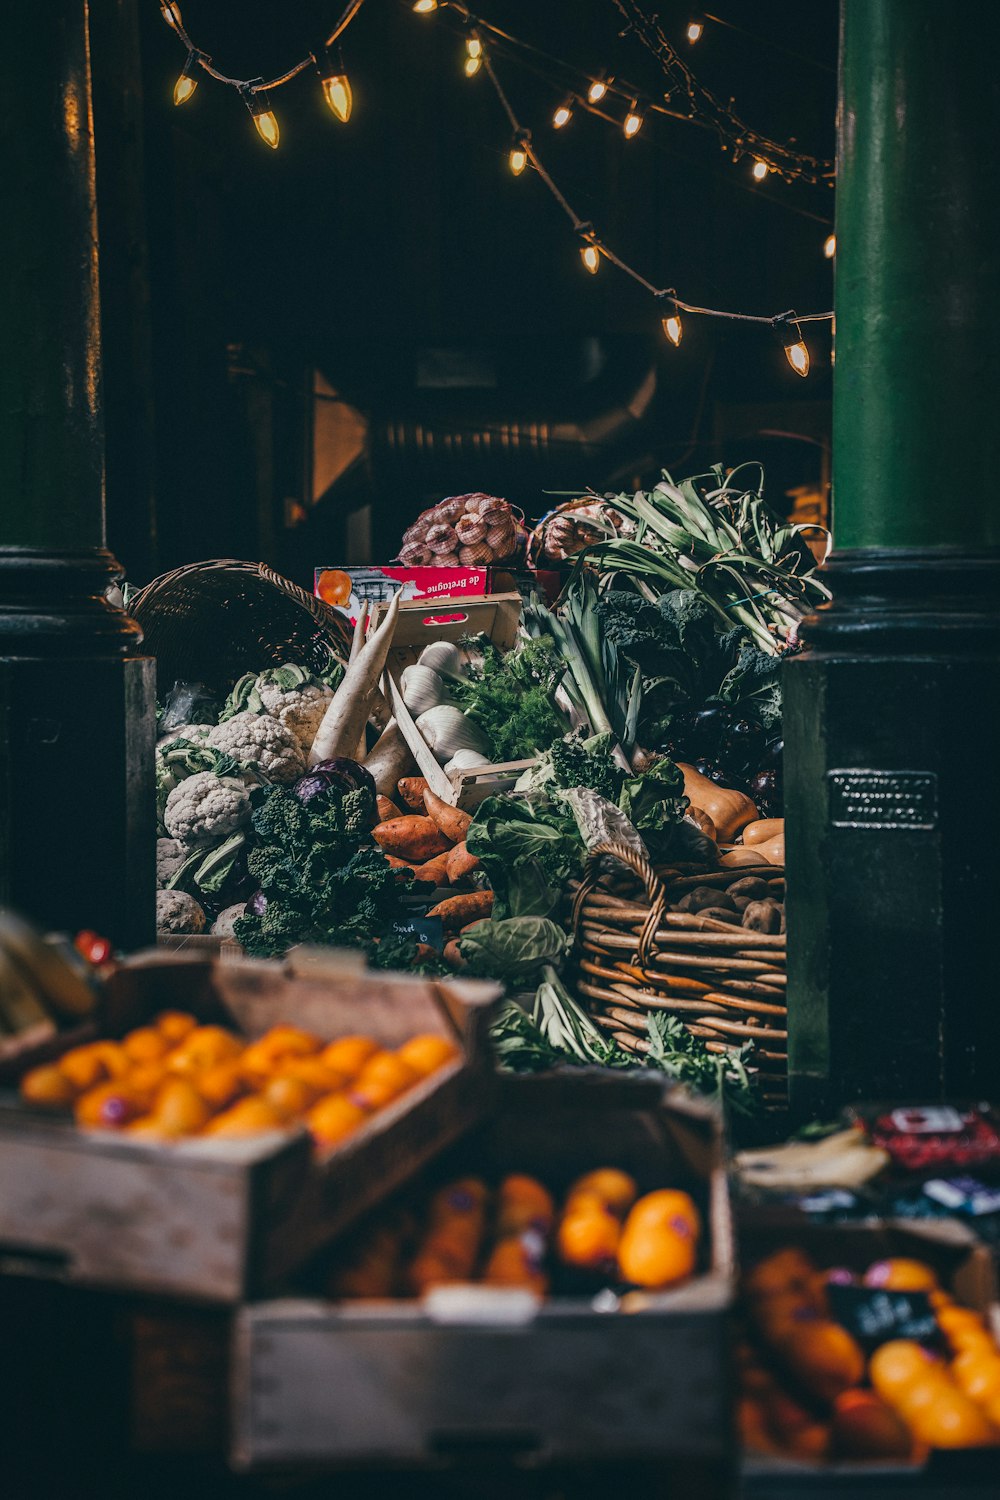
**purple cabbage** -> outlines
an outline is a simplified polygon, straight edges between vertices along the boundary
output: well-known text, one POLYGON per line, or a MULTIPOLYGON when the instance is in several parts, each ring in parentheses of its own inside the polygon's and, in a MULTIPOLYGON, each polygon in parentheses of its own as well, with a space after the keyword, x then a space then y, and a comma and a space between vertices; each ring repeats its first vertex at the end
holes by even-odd
POLYGON ((268 906, 268 898, 262 889, 258 889, 255 893, 251 895, 247 901, 245 911, 245 915, 263 916, 268 906))
POLYGON ((325 798, 331 793, 342 795, 354 791, 366 790, 370 792, 373 800, 376 794, 376 784, 370 772, 356 761, 346 757, 338 757, 319 762, 296 781, 292 787, 292 792, 303 805, 307 805, 317 798, 325 798))

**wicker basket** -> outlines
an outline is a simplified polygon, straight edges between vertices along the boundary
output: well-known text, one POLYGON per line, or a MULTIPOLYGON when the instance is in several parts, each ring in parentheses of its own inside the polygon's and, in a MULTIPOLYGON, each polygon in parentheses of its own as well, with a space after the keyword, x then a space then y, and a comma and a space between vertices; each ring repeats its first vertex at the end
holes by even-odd
POLYGON ((589 855, 585 876, 575 895, 572 920, 578 971, 576 988, 596 1020, 624 1049, 639 1054, 649 1049, 645 1016, 654 1009, 676 1016, 714 1052, 727 1052, 750 1040, 756 1045, 751 1065, 766 1105, 779 1108, 787 1102, 786 936, 766 935, 695 914, 670 910, 671 903, 698 885, 724 887, 751 874, 766 879, 779 898, 784 890, 784 869, 776 866, 723 868, 693 872, 690 867, 654 870, 645 858, 623 845, 610 842, 596 846, 589 855), (605 856, 627 867, 626 894, 617 894, 600 867, 605 856))
POLYGON ((350 649, 350 630, 346 617, 261 563, 222 559, 185 565, 153 580, 134 596, 128 607, 143 629, 146 649, 157 658, 159 694, 166 693, 175 681, 200 681, 217 693, 227 693, 235 680, 245 673, 290 661, 321 674, 339 657, 345 658, 350 649))

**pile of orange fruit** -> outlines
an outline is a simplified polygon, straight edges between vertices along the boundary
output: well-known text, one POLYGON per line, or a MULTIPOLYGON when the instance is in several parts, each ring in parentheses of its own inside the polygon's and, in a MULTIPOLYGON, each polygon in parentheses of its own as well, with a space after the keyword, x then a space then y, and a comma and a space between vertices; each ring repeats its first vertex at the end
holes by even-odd
POLYGON ((375 1298, 422 1295, 437 1286, 466 1282, 528 1289, 541 1296, 550 1290, 552 1273, 563 1267, 649 1288, 668 1286, 690 1275, 695 1266, 700 1224, 698 1212, 688 1193, 665 1189, 640 1197, 633 1177, 615 1168, 600 1168, 576 1180, 567 1193, 560 1211, 550 1190, 534 1177, 517 1173, 506 1176, 494 1191, 479 1177, 461 1177, 436 1190, 415 1209, 396 1209, 383 1214, 342 1251, 327 1286, 336 1297, 375 1298))
POLYGON ((983 1447, 1000 1443, 1000 1350, 979 1314, 959 1305, 940 1285, 933 1268, 921 1261, 902 1257, 876 1262, 860 1279, 865 1286, 927 1294, 937 1325, 936 1349, 902 1337, 882 1343, 868 1357, 853 1335, 831 1317, 828 1290, 831 1274, 843 1282, 849 1273, 821 1271, 801 1250, 789 1247, 762 1260, 744 1277, 746 1336, 737 1347, 740 1382, 739 1420, 744 1446, 751 1451, 817 1460, 836 1459, 922 1461, 931 1449, 983 1447))
POLYGON ((168 1010, 118 1040, 95 1041, 69 1050, 58 1061, 28 1071, 20 1083, 22 1098, 36 1106, 71 1109, 82 1128, 116 1130, 128 1136, 163 1142, 188 1137, 242 1137, 305 1123, 319 1148, 330 1148, 354 1132, 371 1115, 460 1054, 456 1044, 434 1033, 415 1036, 394 1050, 367 1036, 344 1036, 328 1043, 291 1024, 279 1024, 253 1042, 222 1026, 199 1024, 194 1015, 168 1010))

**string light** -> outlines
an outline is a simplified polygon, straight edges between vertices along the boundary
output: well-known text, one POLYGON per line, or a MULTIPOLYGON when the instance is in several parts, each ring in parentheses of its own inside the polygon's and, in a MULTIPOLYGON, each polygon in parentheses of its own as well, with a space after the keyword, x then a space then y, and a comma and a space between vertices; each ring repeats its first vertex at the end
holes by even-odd
POLYGON ((416 0, 412 7, 415 14, 425 15, 434 12, 438 7, 438 0, 416 0))
POLYGON ((601 258, 600 250, 593 224, 585 222, 577 225, 577 232, 581 239, 580 254, 584 266, 589 273, 596 274, 600 268, 601 258))
POLYGON ((824 258, 833 259, 836 254, 836 235, 832 233, 824 240, 823 251, 824 258))
POLYGON ((183 69, 175 84, 173 92, 173 103, 178 106, 187 102, 193 95, 198 85, 198 79, 195 75, 205 55, 195 50, 191 50, 183 69))
POLYGON ((353 94, 340 51, 335 59, 327 52, 323 63, 314 57, 326 103, 336 118, 346 124, 351 116, 353 105, 353 94))
POLYGON ((573 100, 571 98, 558 106, 553 115, 552 122, 553 128, 557 129, 561 129, 571 120, 573 112, 573 100))
POLYGON ((474 33, 466 39, 466 56, 464 62, 464 70, 466 77, 471 78, 479 72, 482 65, 483 47, 478 34, 474 33))
POLYGON ((636 100, 633 100, 625 117, 622 128, 625 139, 630 139, 637 135, 643 125, 643 114, 636 100))
POLYGON ((482 60, 481 56, 467 56, 464 61, 464 72, 466 77, 472 78, 479 72, 482 65, 482 60))
POLYGON ((700 40, 704 32, 704 22, 700 19, 692 19, 688 24, 685 31, 685 37, 689 44, 694 45, 700 40))
POLYGON ((752 167, 751 174, 754 179, 759 182, 763 181, 766 177, 770 169, 768 163, 760 158, 756 158, 752 167))
POLYGON ((808 375, 810 367, 810 356, 799 325, 792 313, 776 320, 785 356, 794 372, 804 378, 808 375), (795 338, 791 336, 794 329, 795 338))
POLYGON ((263 79, 256 79, 240 85, 240 92, 247 106, 259 135, 270 148, 276 149, 279 143, 280 135, 277 119, 270 107, 268 95, 263 86, 263 79))
POLYGON ((519 176, 524 171, 529 159, 528 147, 531 138, 529 130, 518 129, 515 134, 514 142, 510 150, 509 159, 510 170, 515 176, 519 176))
POLYGON ((467 55, 471 58, 481 58, 483 49, 481 40, 477 34, 473 33, 466 41, 466 47, 467 55))
POLYGON ((160 0, 161 12, 165 21, 174 31, 179 33, 183 28, 183 23, 179 5, 173 0, 160 0))
POLYGON ((607 93, 609 84, 607 80, 603 75, 591 82, 587 95, 589 103, 593 105, 602 101, 607 93))

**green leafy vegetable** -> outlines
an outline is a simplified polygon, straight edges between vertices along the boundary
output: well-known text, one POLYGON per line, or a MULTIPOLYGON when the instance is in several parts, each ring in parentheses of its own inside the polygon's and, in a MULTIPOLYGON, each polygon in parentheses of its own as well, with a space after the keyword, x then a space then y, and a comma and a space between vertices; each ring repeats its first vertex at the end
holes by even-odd
POLYGON ((483 648, 481 666, 469 666, 467 679, 449 682, 449 692, 457 706, 482 728, 489 740, 495 763, 524 758, 545 750, 565 732, 566 724, 552 701, 566 665, 552 642, 539 639, 529 641, 504 655, 488 642, 483 648))
POLYGON ((468 851, 480 859, 495 896, 495 917, 552 916, 558 909, 567 881, 580 872, 584 852, 569 813, 562 815, 511 795, 487 797, 477 810, 466 837, 468 851))
POLYGON ((527 983, 543 965, 559 963, 570 945, 569 935, 558 925, 545 917, 521 916, 479 922, 459 939, 459 949, 472 975, 497 978, 515 986, 527 983))

